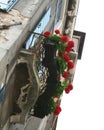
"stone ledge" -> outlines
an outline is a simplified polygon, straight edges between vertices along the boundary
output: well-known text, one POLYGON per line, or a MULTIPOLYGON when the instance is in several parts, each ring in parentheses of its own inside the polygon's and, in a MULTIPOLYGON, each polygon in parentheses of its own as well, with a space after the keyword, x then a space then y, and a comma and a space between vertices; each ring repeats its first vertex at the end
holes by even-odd
POLYGON ((33 17, 35 11, 36 12, 40 6, 43 2, 46 3, 42 0, 30 0, 32 1, 26 0, 20 0, 14 7, 14 9, 18 10, 22 13, 20 14, 23 15, 25 17, 29 18, 33 17))
POLYGON ((18 129, 25 130, 34 130, 32 129, 37 130, 44 130, 46 126, 47 121, 49 117, 46 117, 42 119, 40 118, 31 116, 28 120, 27 119, 26 125, 17 123, 15 124, 11 124, 9 130, 20 130, 18 129))
POLYGON ((7 51, 1 48, 0 49, 0 85, 2 81, 3 83, 4 81, 3 80, 5 79, 1 78, 1 76, 2 78, 5 73, 6 67, 6 65, 4 68, 4 64, 7 64, 7 61, 5 55, 6 57, 7 51))

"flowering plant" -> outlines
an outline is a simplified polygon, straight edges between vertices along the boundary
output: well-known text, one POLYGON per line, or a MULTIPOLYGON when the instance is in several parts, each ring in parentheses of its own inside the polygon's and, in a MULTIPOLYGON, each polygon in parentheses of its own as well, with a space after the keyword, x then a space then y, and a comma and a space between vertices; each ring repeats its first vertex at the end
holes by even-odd
POLYGON ((65 75, 69 76, 68 75, 67 71, 65 74, 65 72, 63 71, 67 70, 66 71, 70 70, 70 69, 74 68, 74 64, 69 55, 72 50, 74 46, 74 42, 73 40, 69 40, 68 37, 69 36, 64 35, 66 36, 61 35, 60 31, 59 30, 55 30, 55 34, 52 34, 48 31, 44 32, 44 36, 45 35, 47 40, 50 40, 48 39, 55 41, 57 50, 57 54, 55 55, 57 55, 56 59, 60 66, 60 71, 61 75, 63 72, 63 75, 67 78, 65 75))
MULTIPOLYGON (((59 102, 61 94, 62 96, 63 91, 65 91, 67 95, 73 88, 73 86, 71 82, 69 82, 69 78, 68 80, 70 74, 70 70, 74 68, 74 64, 70 56, 70 52, 71 52, 74 46, 74 42, 73 40, 69 40, 68 36, 60 34, 60 30, 56 29, 58 30, 55 30, 55 34, 51 34, 49 31, 44 32, 46 48, 48 48, 47 50, 46 54, 48 55, 47 52, 48 52, 50 56, 47 56, 47 58, 48 60, 45 59, 44 66, 46 66, 48 68, 49 72, 49 77, 47 81, 47 86, 46 90, 42 96, 41 97, 41 105, 44 101, 46 104, 44 108, 44 112, 46 116, 47 115, 53 112, 54 112, 55 115, 57 115, 61 112, 60 101, 59 102), (55 55, 54 55, 52 60, 51 61, 52 56, 52 50, 51 48, 50 50, 49 46, 46 45, 50 45, 52 49, 53 47, 54 44, 55 50, 55 55), (49 78, 52 77, 53 77, 53 79, 49 78), (55 60, 55 64, 54 62, 53 60, 55 60), (53 72, 56 71, 56 73, 53 72), (47 64, 46 62, 47 60, 47 64), (57 97, 57 101, 56 99, 57 97)), ((43 104, 41 109, 42 111, 43 109, 43 104)), ((37 108, 37 112, 39 109, 40 108, 37 108)), ((38 104, 37 106, 39 106, 38 104)), ((38 111, 37 113, 39 113, 38 111)))
POLYGON ((56 60, 58 64, 59 68, 58 67, 59 72, 59 76, 58 74, 57 79, 61 81, 57 86, 57 89, 55 94, 57 95, 54 95, 60 97, 60 96, 65 89, 66 94, 67 93, 69 93, 73 88, 72 84, 70 83, 68 83, 69 71, 74 68, 74 64, 70 57, 70 55, 69 55, 72 50, 74 46, 74 42, 73 40, 69 40, 68 36, 64 35, 61 35, 60 31, 57 29, 56 31, 55 29, 55 34, 52 34, 48 31, 44 32, 44 34, 46 37, 47 38, 51 40, 54 40, 55 42, 56 47, 57 49, 56 56, 56 60))

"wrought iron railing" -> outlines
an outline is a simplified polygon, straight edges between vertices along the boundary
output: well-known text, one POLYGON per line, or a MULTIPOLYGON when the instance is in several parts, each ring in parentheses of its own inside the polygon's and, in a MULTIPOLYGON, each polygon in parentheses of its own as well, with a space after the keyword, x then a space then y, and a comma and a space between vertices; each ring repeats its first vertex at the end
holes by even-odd
POLYGON ((46 82, 48 75, 48 68, 45 67, 45 65, 44 67, 42 63, 44 58, 45 58, 45 50, 43 46, 44 44, 43 38, 44 39, 42 35, 41 35, 38 41, 40 41, 36 43, 39 45, 36 45, 36 49, 37 47, 36 52, 37 61, 36 62, 38 74, 41 86, 40 87, 40 96, 45 90, 46 82))

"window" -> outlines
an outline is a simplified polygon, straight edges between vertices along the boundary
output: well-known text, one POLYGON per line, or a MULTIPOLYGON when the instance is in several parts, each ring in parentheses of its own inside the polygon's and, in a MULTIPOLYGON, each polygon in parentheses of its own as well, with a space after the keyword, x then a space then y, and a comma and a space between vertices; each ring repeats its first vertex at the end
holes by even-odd
MULTIPOLYGON (((76 46, 78 46, 78 59, 81 59, 83 49, 84 45, 85 37, 86 37, 86 33, 74 30, 73 35, 73 39, 76 39, 74 37, 76 36, 80 38, 79 43, 80 44, 76 46)), ((77 38, 77 40, 78 40, 78 39, 77 38)))
POLYGON ((58 0, 57 6, 56 17, 56 21, 55 22, 57 23, 59 21, 61 12, 62 4, 62 0, 58 0))
POLYGON ((0 102, 1 104, 3 100, 6 92, 7 86, 2 83, 0 89, 0 102))
POLYGON ((60 29, 58 30, 63 31, 64 24, 65 18, 66 14, 65 16, 66 12, 67 2, 66 0, 58 0, 57 5, 56 16, 55 21, 55 25, 54 30, 56 29, 60 29))
MULTIPOLYGON (((51 9, 49 8, 41 19, 37 26, 34 28, 33 32, 40 33, 41 34, 44 30, 48 23, 50 19, 50 17, 51 9)), ((26 42, 26 49, 28 49, 33 46, 34 46, 35 43, 39 36, 35 35, 34 37, 34 33, 32 33, 26 42)))

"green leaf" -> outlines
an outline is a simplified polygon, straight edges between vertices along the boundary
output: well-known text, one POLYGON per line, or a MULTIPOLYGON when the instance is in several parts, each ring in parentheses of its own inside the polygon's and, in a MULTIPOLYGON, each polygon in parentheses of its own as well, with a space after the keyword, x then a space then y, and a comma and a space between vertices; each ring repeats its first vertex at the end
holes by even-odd
POLYGON ((57 105, 53 98, 50 98, 48 105, 47 112, 48 115, 50 113, 51 114, 55 109, 57 105))
POLYGON ((56 59, 60 69, 60 74, 62 74, 66 68, 67 66, 67 65, 64 59, 63 59, 59 56, 57 56, 56 59))

